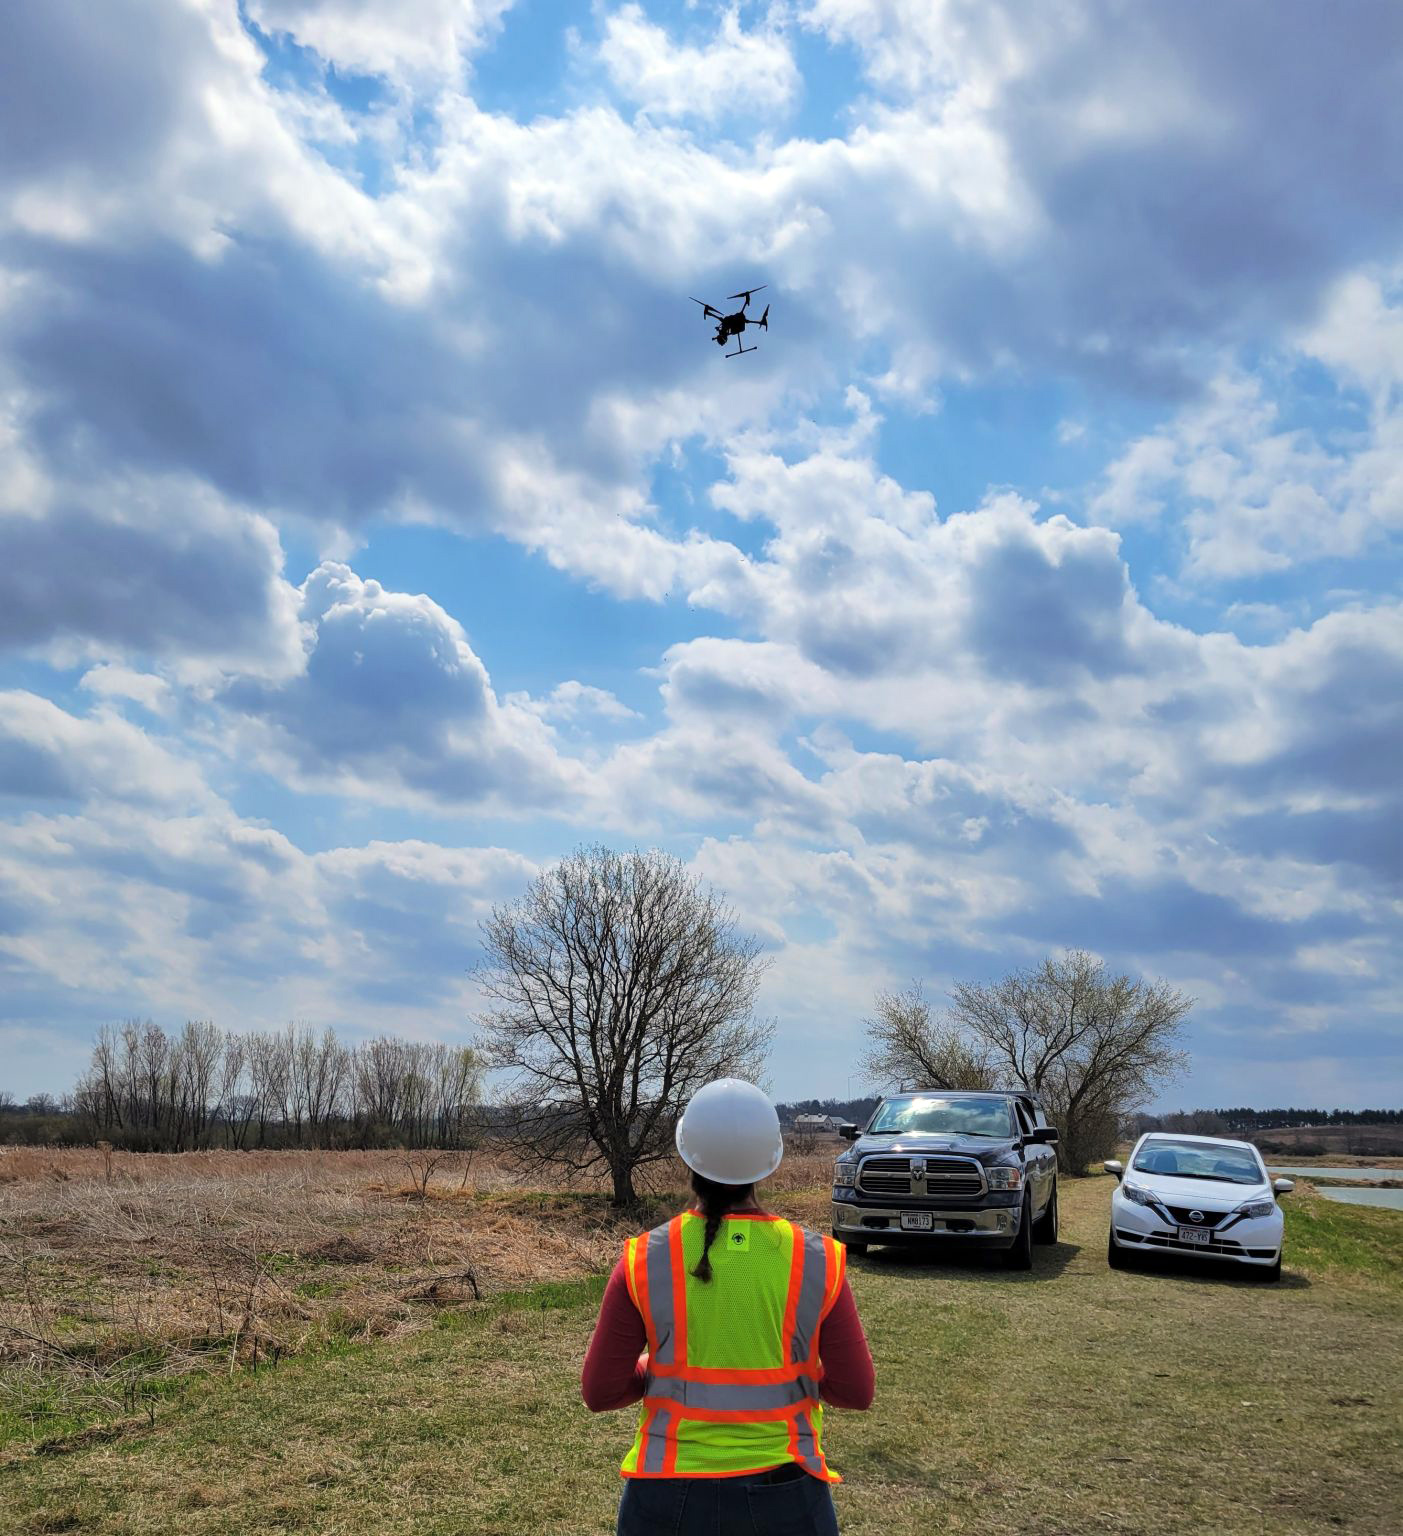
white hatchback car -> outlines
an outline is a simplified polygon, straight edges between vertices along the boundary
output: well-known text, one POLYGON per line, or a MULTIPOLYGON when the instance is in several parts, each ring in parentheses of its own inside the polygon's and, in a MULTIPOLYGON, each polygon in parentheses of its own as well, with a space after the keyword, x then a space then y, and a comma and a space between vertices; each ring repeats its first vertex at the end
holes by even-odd
POLYGON ((1270 1180, 1257 1148, 1246 1142, 1152 1131, 1139 1138, 1126 1167, 1110 1159, 1103 1166, 1119 1180, 1111 1201, 1108 1261, 1113 1268, 1126 1268, 1133 1253, 1151 1251, 1187 1254, 1230 1260, 1256 1268, 1267 1281, 1280 1277, 1284 1221, 1275 1197, 1295 1188, 1289 1179, 1270 1180))

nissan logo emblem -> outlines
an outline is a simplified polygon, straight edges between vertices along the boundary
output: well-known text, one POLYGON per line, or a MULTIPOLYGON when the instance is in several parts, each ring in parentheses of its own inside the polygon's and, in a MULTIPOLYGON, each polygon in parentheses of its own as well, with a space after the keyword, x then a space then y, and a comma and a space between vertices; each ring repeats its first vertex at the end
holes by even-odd
POLYGON ((1192 1222, 1199 1223, 1203 1222, 1205 1218, 1203 1212, 1198 1210, 1190 1210, 1189 1217, 1192 1222))

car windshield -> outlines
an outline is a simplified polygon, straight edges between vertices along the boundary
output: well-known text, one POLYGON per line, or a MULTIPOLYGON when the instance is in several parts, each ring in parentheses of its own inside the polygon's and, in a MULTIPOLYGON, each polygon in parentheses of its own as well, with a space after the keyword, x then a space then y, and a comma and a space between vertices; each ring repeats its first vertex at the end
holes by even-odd
POLYGON ((1006 1139, 1012 1136, 1010 1109, 1006 1100, 940 1095, 923 1095, 910 1098, 887 1100, 880 1108, 868 1134, 911 1132, 982 1136, 1006 1139))
POLYGON ((1265 1179, 1255 1155, 1245 1149, 1184 1141, 1155 1140, 1144 1143, 1135 1156, 1132 1167, 1137 1171, 1185 1178, 1257 1185, 1265 1179))

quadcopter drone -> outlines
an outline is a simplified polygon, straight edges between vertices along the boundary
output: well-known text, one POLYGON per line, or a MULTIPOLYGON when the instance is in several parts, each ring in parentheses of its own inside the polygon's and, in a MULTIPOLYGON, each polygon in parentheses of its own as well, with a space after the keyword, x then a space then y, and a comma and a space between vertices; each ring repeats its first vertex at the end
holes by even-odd
POLYGON ((743 334, 747 325, 759 327, 768 331, 769 304, 758 321, 747 316, 746 310, 754 292, 762 291, 767 285, 760 285, 754 289, 728 295, 729 299, 741 298, 743 302, 740 311, 727 315, 705 302, 694 297, 692 301, 702 305, 706 317, 714 317, 718 322, 714 338, 718 345, 724 346, 728 339, 735 337, 737 345, 736 350, 724 354, 730 357, 757 350, 756 346, 747 347, 743 346, 743 334))

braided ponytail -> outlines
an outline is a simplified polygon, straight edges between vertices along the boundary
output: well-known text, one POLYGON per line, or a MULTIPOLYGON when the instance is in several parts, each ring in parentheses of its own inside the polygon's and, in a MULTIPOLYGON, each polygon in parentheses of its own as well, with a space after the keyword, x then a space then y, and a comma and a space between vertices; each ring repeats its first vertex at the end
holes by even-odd
POLYGON ((709 1282, 712 1278, 709 1250, 719 1233, 721 1223, 729 1210, 745 1201, 753 1189, 753 1185, 738 1186, 716 1183, 693 1171, 691 1178, 691 1184, 706 1220, 703 1251, 699 1260, 691 1273, 702 1282, 709 1282))

